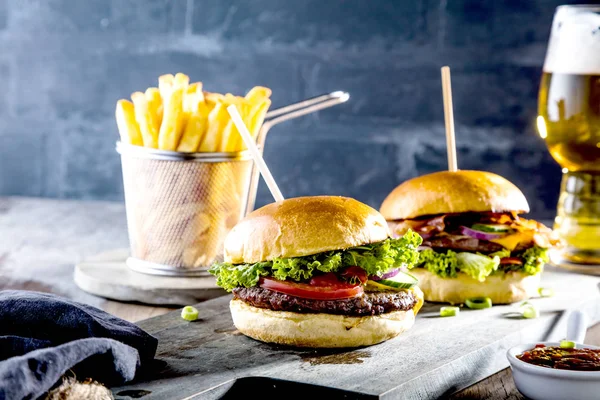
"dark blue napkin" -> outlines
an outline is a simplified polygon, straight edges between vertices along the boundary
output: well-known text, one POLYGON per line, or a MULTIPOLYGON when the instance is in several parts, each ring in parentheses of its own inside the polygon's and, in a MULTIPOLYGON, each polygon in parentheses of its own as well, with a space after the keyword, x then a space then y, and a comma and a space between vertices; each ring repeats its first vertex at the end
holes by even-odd
POLYGON ((35 399, 49 390, 67 370, 72 370, 78 378, 92 378, 107 385, 119 384, 133 379, 139 369, 153 359, 157 348, 157 340, 135 325, 93 307, 49 294, 24 291, 0 291, 0 400, 35 399))

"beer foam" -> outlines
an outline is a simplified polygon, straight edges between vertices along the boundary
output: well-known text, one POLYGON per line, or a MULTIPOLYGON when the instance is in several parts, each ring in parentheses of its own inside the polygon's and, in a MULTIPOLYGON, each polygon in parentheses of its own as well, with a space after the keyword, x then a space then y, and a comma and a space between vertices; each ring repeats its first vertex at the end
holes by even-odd
POLYGON ((591 11, 559 7, 555 14, 547 52, 544 65, 544 72, 571 74, 581 74, 600 75, 600 15, 591 11))

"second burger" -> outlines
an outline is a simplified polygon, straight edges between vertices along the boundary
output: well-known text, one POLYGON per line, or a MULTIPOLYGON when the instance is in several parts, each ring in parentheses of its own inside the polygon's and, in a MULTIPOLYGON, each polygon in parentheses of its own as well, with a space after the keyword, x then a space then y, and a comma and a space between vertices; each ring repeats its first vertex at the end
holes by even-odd
POLYGON ((464 170, 453 172, 446 171, 433 173, 408 180, 394 189, 382 203, 381 212, 388 221, 393 235, 398 236, 409 230, 418 232, 424 240, 419 261, 411 272, 417 276, 427 301, 463 304, 475 298, 488 298, 493 303, 505 304, 524 300, 537 294, 543 267, 548 260, 548 250, 557 243, 552 231, 539 222, 522 218, 519 214, 529 212, 529 207, 526 198, 516 186, 501 176, 489 172, 464 170))

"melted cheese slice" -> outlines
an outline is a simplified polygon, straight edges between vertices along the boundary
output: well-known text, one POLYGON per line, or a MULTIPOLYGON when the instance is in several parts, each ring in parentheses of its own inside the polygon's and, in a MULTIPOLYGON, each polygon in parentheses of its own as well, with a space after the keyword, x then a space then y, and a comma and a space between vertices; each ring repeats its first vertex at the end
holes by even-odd
POLYGON ((414 315, 416 316, 419 310, 420 310, 424 303, 424 295, 422 291, 418 286, 414 286, 414 287, 407 290, 413 292, 417 299, 417 303, 415 305, 412 310, 413 310, 414 315))
POLYGON ((513 251, 520 243, 525 242, 529 242, 533 240, 533 231, 526 232, 517 232, 513 234, 507 235, 497 239, 491 239, 488 241, 496 243, 502 246, 511 251, 513 251))

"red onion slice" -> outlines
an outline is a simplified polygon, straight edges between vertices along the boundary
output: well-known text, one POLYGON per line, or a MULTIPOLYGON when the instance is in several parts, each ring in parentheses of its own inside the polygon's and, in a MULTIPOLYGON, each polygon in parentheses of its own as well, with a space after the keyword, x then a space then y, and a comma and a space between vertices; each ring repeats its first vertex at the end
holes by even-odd
POLYGON ((477 231, 465 226, 461 226, 460 228, 460 232, 465 235, 478 239, 483 240, 489 240, 496 239, 502 237, 506 235, 506 233, 492 233, 477 231))
POLYGON ((388 279, 397 275, 400 271, 400 269, 399 268, 390 271, 379 277, 375 275, 369 277, 369 279, 376 281, 378 281, 384 279, 388 279))

